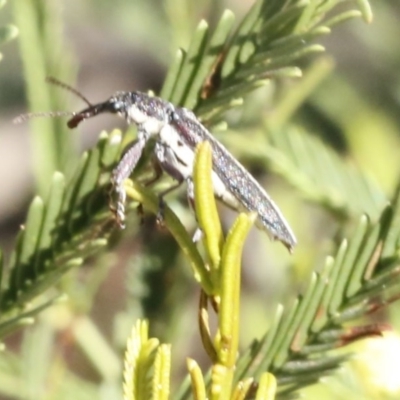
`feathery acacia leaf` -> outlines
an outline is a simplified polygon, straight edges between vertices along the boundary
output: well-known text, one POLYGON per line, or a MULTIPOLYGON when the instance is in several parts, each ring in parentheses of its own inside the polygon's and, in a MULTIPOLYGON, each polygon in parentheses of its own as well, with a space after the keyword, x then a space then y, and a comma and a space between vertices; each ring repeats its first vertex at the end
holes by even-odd
POLYGON ((282 177, 291 184, 307 199, 325 208, 337 216, 344 218, 358 217, 365 212, 374 220, 378 217, 388 201, 382 189, 369 177, 354 165, 341 157, 319 139, 295 127, 286 127, 279 130, 273 130, 268 133, 267 141, 260 142, 260 146, 246 146, 248 139, 247 135, 231 134, 229 140, 231 145, 241 150, 243 156, 256 158, 267 164, 269 168, 282 177))
MULTIPOLYGON (((102 135, 97 147, 82 157, 82 161, 71 181, 65 185, 64 176, 60 173, 55 173, 48 198, 45 202, 39 196, 33 200, 29 209, 27 221, 20 233, 16 247, 10 258, 10 272, 4 283, 0 305, 2 316, 0 327, 8 322, 18 309, 51 287, 71 268, 79 265, 92 254, 101 250, 107 243, 108 231, 104 229, 109 217, 108 212, 103 212, 107 203, 107 193, 105 184, 99 184, 101 180, 101 162, 106 148, 120 147, 120 142, 116 142, 114 137, 112 143, 107 135, 102 135)), ((26 314, 17 312, 22 318, 26 314)))
MULTIPOLYGON (((65 94, 61 93, 59 89, 43 83, 46 76, 55 76, 67 82, 72 80, 74 74, 72 69, 68 52, 61 33, 62 21, 60 8, 54 3, 27 1, 17 1, 12 3, 15 22, 19 29, 19 45, 20 55, 23 65, 26 84, 26 92, 31 111, 60 110, 65 107, 65 94)), ((63 172, 65 167, 78 159, 74 142, 76 138, 69 132, 62 120, 55 118, 38 118, 30 121, 32 146, 33 168, 39 194, 43 197, 47 194, 48 184, 55 170, 63 172)))
MULTIPOLYGON (((269 80, 287 73, 297 66, 298 61, 311 53, 324 51, 323 46, 312 43, 317 37, 331 33, 329 27, 325 25, 325 16, 332 11, 339 1, 322 1, 304 2, 296 0, 283 2, 269 2, 258 0, 232 34, 233 16, 230 11, 226 11, 215 28, 212 35, 206 21, 201 21, 193 37, 187 53, 179 50, 167 76, 161 95, 175 104, 193 109, 205 122, 217 122, 223 112, 240 103, 243 95, 259 86, 264 84, 269 80)), ((366 17, 367 13, 365 3, 359 4, 363 11, 350 14, 348 10, 340 11, 335 15, 336 19, 361 16, 366 17)), ((300 70, 295 69, 298 76, 300 70)))
POLYGON ((366 217, 362 217, 352 239, 342 241, 335 258, 328 258, 320 273, 314 273, 305 294, 298 297, 292 306, 284 312, 280 307, 268 332, 262 340, 254 343, 248 353, 243 356, 239 364, 236 379, 241 379, 245 376, 253 376, 257 379, 264 371, 269 371, 277 377, 279 389, 281 395, 297 390, 313 381, 318 381, 321 377, 334 371, 348 358, 349 354, 331 355, 327 351, 342 347, 364 337, 379 335, 388 328, 386 324, 376 324, 349 327, 342 325, 374 311, 398 297, 398 292, 384 302, 376 299, 375 292, 388 293, 391 280, 398 275, 399 259, 389 261, 382 254, 382 249, 393 221, 393 211, 389 206, 382 213, 378 222, 371 225, 366 217))
POLYGON ((316 138, 295 129, 289 129, 284 132, 273 132, 269 137, 274 150, 278 150, 272 168, 279 171, 288 181, 294 185, 309 199, 344 217, 358 216, 365 212, 374 219, 378 216, 388 201, 381 189, 369 178, 354 166, 345 162, 325 144, 316 138))
POLYGON ((129 337, 125 356, 124 379, 124 400, 143 400, 147 399, 162 400, 167 400, 169 395, 170 365, 170 346, 159 343, 158 339, 148 337, 148 322, 138 320, 129 337))

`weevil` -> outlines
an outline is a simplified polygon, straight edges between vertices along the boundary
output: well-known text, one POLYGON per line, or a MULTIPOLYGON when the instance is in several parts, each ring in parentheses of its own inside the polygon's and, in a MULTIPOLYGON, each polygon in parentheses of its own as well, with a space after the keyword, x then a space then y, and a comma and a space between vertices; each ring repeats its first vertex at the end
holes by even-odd
POLYGON ((116 204, 114 208, 117 221, 122 228, 124 226, 126 193, 124 187, 124 180, 130 176, 138 163, 146 146, 151 139, 155 141, 154 156, 160 168, 176 180, 176 184, 159 194, 160 216, 162 216, 163 197, 183 183, 187 182, 187 196, 190 203, 194 207, 193 167, 196 145, 203 141, 208 141, 212 148, 212 183, 215 197, 230 208, 239 211, 257 212, 256 226, 268 233, 271 238, 281 241, 291 252, 296 244, 296 239, 290 227, 277 206, 266 192, 255 179, 231 153, 206 129, 193 112, 185 108, 177 107, 167 101, 138 91, 126 92, 118 92, 104 102, 92 104, 76 90, 50 77, 49 81, 70 90, 87 103, 88 107, 77 113, 60 112, 25 114, 15 120, 19 122, 32 116, 56 116, 72 115, 67 124, 69 128, 75 128, 83 121, 103 113, 116 114, 125 119, 128 124, 136 124, 138 132, 136 140, 129 144, 122 157, 113 171, 111 179, 113 188, 116 192, 116 204))
POLYGON ((137 140, 130 144, 112 174, 112 181, 117 194, 116 214, 118 220, 122 223, 125 217, 124 206, 126 196, 123 184, 124 180, 130 176, 137 164, 149 139, 154 138, 155 142, 154 152, 157 162, 164 171, 177 181, 177 184, 160 194, 160 207, 162 207, 164 195, 186 182, 187 186, 187 195, 190 202, 194 205, 194 192, 192 179, 195 149, 200 142, 207 141, 212 145, 212 179, 214 194, 218 200, 234 210, 243 211, 252 211, 257 213, 256 225, 268 233, 272 239, 280 240, 291 252, 296 244, 296 239, 291 229, 279 209, 266 192, 255 179, 231 153, 206 129, 193 112, 185 108, 176 107, 169 102, 157 97, 153 97, 141 92, 132 92, 118 92, 104 102, 92 105, 77 113, 68 122, 68 127, 75 128, 82 121, 102 113, 114 113, 125 119, 128 124, 135 124, 138 129, 137 140))

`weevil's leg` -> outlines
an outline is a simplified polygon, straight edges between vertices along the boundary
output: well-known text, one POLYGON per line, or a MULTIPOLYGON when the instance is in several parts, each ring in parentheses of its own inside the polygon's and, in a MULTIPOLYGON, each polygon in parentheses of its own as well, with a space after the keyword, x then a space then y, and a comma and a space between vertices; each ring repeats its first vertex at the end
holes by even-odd
POLYGON ((152 163, 154 175, 143 181, 141 183, 146 187, 150 186, 159 180, 163 173, 163 170, 160 164, 157 159, 153 158, 152 161, 152 163))
POLYGON ((131 144, 127 149, 118 164, 112 172, 111 180, 114 191, 115 190, 117 197, 115 207, 111 202, 110 208, 114 214, 118 225, 122 228, 124 228, 125 214, 125 207, 126 193, 123 185, 125 180, 130 176, 137 164, 141 156, 146 143, 146 137, 144 133, 139 132, 138 139, 131 144))
POLYGON ((161 168, 168 174, 177 181, 177 183, 159 194, 159 209, 157 215, 157 222, 162 223, 164 216, 164 210, 165 206, 164 197, 169 193, 181 186, 185 179, 185 178, 180 171, 177 166, 179 162, 171 148, 160 143, 156 143, 155 150, 155 154, 161 168))
MULTIPOLYGON (((192 179, 187 179, 187 197, 189 205, 192 209, 193 213, 196 217, 195 208, 194 185, 194 184, 192 179)), ((201 240, 203 236, 203 232, 199 226, 198 225, 193 235, 192 240, 195 244, 196 243, 201 240)))
POLYGON ((165 205, 164 197, 169 193, 175 190, 181 186, 184 181, 183 177, 182 179, 178 180, 178 182, 167 189, 158 194, 158 203, 159 201, 157 216, 156 216, 158 224, 163 224, 164 219, 165 205))
MULTIPOLYGON (((140 182, 145 186, 146 187, 147 187, 157 182, 162 175, 163 171, 160 165, 157 160, 154 158, 152 159, 153 173, 155 174, 148 179, 140 182)), ((138 204, 137 209, 137 213, 139 217, 140 221, 140 224, 143 225, 144 223, 144 211, 143 206, 142 204, 138 204)))

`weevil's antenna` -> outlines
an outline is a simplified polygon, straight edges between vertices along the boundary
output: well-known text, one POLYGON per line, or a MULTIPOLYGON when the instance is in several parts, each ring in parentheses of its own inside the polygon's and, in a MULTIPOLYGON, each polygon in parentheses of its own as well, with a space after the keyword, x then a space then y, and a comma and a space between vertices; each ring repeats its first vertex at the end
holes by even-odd
POLYGON ((46 82, 50 83, 56 86, 58 86, 74 94, 78 97, 89 106, 92 106, 91 102, 82 94, 76 89, 69 85, 53 77, 49 76, 47 77, 46 78, 46 82))
MULTIPOLYGON (((13 123, 18 124, 26 121, 33 118, 40 117, 48 117, 71 116, 75 116, 76 114, 75 112, 61 111, 52 111, 48 112, 35 112, 22 114, 17 117, 13 119, 13 123)), ((53 85, 58 86, 74 94, 84 102, 90 107, 92 106, 89 100, 76 89, 69 85, 58 80, 58 79, 48 76, 50 77, 46 77, 46 82, 53 84, 53 85)))
POLYGON ((13 119, 13 123, 15 124, 19 124, 24 122, 30 119, 38 117, 48 117, 69 116, 75 116, 76 112, 60 111, 55 111, 53 112, 35 112, 22 114, 13 119))

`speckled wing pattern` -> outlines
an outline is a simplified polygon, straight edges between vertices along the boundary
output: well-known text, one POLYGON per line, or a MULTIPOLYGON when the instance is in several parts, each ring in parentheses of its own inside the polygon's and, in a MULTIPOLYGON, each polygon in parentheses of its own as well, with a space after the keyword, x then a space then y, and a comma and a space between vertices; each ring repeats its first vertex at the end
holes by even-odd
POLYGON ((296 243, 295 237, 288 224, 278 208, 266 192, 253 177, 228 151, 224 146, 215 139, 199 121, 191 111, 183 108, 175 108, 171 123, 181 136, 182 138, 190 147, 195 148, 197 144, 205 140, 209 141, 213 150, 213 168, 221 180, 230 191, 238 200, 246 210, 258 213, 259 225, 267 231, 273 239, 279 239, 291 252, 296 243))

